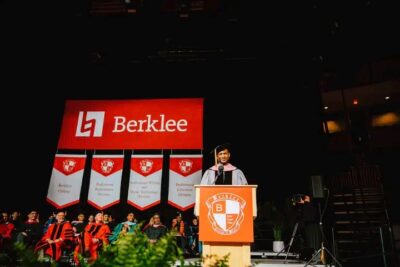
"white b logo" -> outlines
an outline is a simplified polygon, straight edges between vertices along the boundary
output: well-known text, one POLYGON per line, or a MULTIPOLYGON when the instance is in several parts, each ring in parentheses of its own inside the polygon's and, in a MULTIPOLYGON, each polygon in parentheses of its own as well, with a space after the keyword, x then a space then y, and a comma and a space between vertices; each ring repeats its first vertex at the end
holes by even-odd
POLYGON ((77 126, 76 131, 76 135, 74 136, 81 137, 88 137, 92 136, 95 137, 101 137, 103 129, 105 112, 103 111, 94 112, 90 111, 86 112, 84 111, 80 111, 79 114, 77 126))

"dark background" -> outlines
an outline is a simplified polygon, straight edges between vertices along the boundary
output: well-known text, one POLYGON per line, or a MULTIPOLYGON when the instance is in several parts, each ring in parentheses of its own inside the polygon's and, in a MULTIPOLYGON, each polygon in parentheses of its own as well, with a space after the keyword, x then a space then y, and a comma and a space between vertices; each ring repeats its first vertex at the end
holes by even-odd
MULTIPOLYGON (((69 89, 56 89, 60 95, 50 97, 44 92, 41 97, 26 97, 17 101, 20 113, 4 117, 3 122, 10 129, 5 136, 6 144, 3 150, 7 164, 7 176, 4 172, 2 202, 6 210, 18 209, 26 212, 31 209, 38 209, 48 213, 51 207, 45 202, 54 156, 57 150, 57 143, 66 99, 121 99, 188 97, 204 97, 204 169, 212 164, 213 157, 208 152, 218 144, 228 142, 232 143, 232 163, 243 170, 250 184, 259 184, 259 198, 263 200, 286 197, 293 193, 303 193, 307 188, 309 175, 321 172, 323 164, 319 117, 319 99, 318 92, 288 96, 276 90, 270 90, 268 84, 248 75, 237 78, 221 75, 217 77, 203 79, 201 86, 212 88, 214 92, 202 92, 190 85, 191 81, 179 83, 174 81, 161 83, 162 93, 151 92, 153 85, 132 85, 123 90, 112 84, 107 90, 96 91, 97 86, 92 86, 91 91, 79 92, 75 87, 70 95, 66 93, 69 89), (173 86, 180 88, 183 92, 178 92, 173 86), (305 100, 299 101, 300 96, 305 100)), ((167 191, 167 184, 164 183, 163 198, 166 203, 167 191)), ((162 178, 167 182, 168 174, 162 178)), ((127 187, 123 187, 122 192, 127 191, 127 187)), ((164 169, 164 174, 167 174, 168 169, 164 169)), ((239 75, 233 72, 233 77, 239 75)), ((171 152, 165 151, 166 156, 171 152)), ((127 176, 123 175, 126 182, 127 176)), ((156 207, 152 211, 160 209, 156 207)))
MULTIPOLYGON (((217 14, 197 17, 186 22, 160 13, 155 0, 143 15, 135 17, 93 17, 88 15, 85 2, 73 1, 56 2, 52 1, 31 2, 2 1, 0 9, 3 35, 1 49, 3 79, 2 84, 3 164, 0 209, 10 211, 16 209, 26 212, 35 208, 46 214, 53 209, 45 201, 66 99, 122 99, 204 97, 204 168, 213 162, 208 152, 219 143, 229 142, 233 145, 232 162, 244 171, 250 183, 259 185, 259 199, 278 201, 295 193, 308 193, 309 177, 333 167, 328 163, 321 133, 321 106, 319 80, 324 71, 341 71, 350 73, 362 63, 399 54, 396 38, 399 24, 393 5, 373 1, 357 1, 353 3, 321 3, 314 1, 291 3, 282 2, 258 3, 254 1, 237 1, 232 11, 223 8, 217 14), (175 55, 169 61, 164 52, 186 50, 190 49, 221 52, 194 53, 192 62, 175 55)), ((153 208, 151 212, 162 209, 166 212, 167 190, 163 190, 162 206, 153 208)), ((75 209, 91 210, 84 205, 75 209)), ((124 211, 129 208, 126 204, 121 204, 124 211)), ((168 178, 164 175, 164 189, 168 178)))

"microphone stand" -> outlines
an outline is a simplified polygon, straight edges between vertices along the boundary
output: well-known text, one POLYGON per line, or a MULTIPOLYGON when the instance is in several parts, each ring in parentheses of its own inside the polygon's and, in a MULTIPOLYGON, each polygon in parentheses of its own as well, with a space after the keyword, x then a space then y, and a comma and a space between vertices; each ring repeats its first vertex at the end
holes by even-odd
MULTIPOLYGON (((327 266, 327 263, 323 261, 325 261, 326 253, 330 256, 333 261, 340 267, 344 267, 342 265, 334 255, 324 246, 324 242, 326 238, 324 233, 323 224, 323 215, 325 211, 325 207, 323 212, 321 214, 321 206, 320 202, 318 202, 319 216, 319 229, 321 236, 322 240, 321 242, 321 246, 318 251, 316 251, 312 257, 304 266, 305 267, 309 266, 317 257, 318 257, 318 255, 323 265, 327 266)), ((326 201, 325 205, 327 203, 328 199, 326 199, 326 201)))

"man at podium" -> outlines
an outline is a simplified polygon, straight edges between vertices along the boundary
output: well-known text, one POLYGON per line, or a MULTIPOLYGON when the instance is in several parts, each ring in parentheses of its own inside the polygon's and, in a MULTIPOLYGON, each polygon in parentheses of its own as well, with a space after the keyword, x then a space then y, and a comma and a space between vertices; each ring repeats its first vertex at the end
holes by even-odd
POLYGON ((231 155, 231 151, 230 144, 228 143, 217 146, 213 151, 215 159, 215 165, 208 169, 204 173, 201 181, 201 185, 247 185, 248 183, 246 178, 244 174, 241 170, 229 163, 231 155))

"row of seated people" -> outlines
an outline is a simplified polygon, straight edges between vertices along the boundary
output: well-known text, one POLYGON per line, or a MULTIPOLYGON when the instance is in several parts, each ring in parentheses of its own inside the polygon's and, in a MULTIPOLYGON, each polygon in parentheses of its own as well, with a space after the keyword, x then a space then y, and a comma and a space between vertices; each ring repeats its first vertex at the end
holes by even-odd
MULTIPOLYGON (((77 264, 79 261, 78 256, 79 254, 89 256, 89 262, 93 262, 98 258, 98 254, 101 247, 110 243, 116 243, 121 236, 134 231, 137 225, 134 221, 134 213, 129 213, 126 221, 121 223, 116 226, 112 233, 108 224, 103 223, 103 214, 101 213, 96 214, 94 222, 86 225, 83 231, 79 232, 78 228, 83 224, 81 223, 73 222, 73 224, 65 221, 65 215, 63 212, 59 212, 56 217, 57 222, 50 225, 49 229, 35 247, 35 251, 44 250, 45 254, 50 256, 55 261, 59 261, 63 250, 69 250, 73 249, 74 260, 77 264)), ((154 223, 146 225, 144 232, 149 235, 150 242, 154 243, 162 236, 167 233, 167 229, 159 220, 154 223)))
MULTIPOLYGON (((8 229, 0 232, 0 240, 11 240, 12 232, 18 228, 20 229, 14 232, 14 241, 23 242, 29 246, 34 246, 36 251, 43 250, 45 254, 50 256, 55 261, 59 261, 63 251, 70 250, 74 250, 74 257, 77 262, 77 254, 89 255, 89 261, 97 260, 99 248, 104 244, 113 243, 117 241, 119 236, 129 232, 133 232, 137 224, 133 213, 129 213, 126 221, 116 225, 112 233, 109 224, 104 224, 104 217, 102 213, 98 213, 93 220, 85 224, 83 214, 78 215, 78 220, 70 222, 65 221, 65 212, 59 212, 50 220, 45 225, 45 233, 42 237, 42 227, 38 221, 37 212, 33 211, 28 216, 28 220, 17 228, 12 225, 15 220, 8 221, 7 213, 3 213, 3 218, 0 222, 0 229, 8 229)), ((187 238, 190 244, 197 244, 189 246, 191 250, 197 247, 195 255, 199 253, 198 246, 198 226, 197 219, 193 221, 195 224, 186 229, 180 215, 172 221, 172 228, 176 230, 178 243, 183 250, 187 251, 186 240, 187 238)), ((148 236, 151 243, 154 243, 167 232, 167 227, 162 224, 160 218, 159 214, 154 214, 147 225, 142 230, 148 236)))

